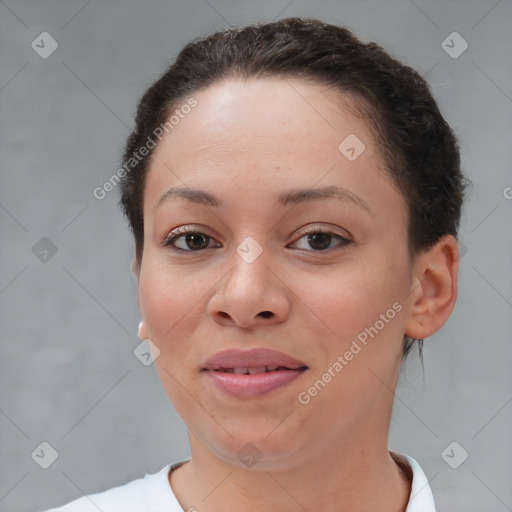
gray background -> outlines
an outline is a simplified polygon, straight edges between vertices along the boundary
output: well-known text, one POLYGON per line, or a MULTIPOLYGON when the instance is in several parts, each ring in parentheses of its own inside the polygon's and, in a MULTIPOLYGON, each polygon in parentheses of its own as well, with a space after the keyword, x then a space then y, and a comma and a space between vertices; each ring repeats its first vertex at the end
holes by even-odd
MULTIPOLYGON (((415 351, 404 366, 397 391, 389 447, 416 457, 428 476, 439 511, 512 511, 512 379, 511 375, 512 241, 512 174, 512 61, 511 0, 449 1, 260 1, 208 0, 173 1, 1 0, 0 120, 2 184, 0 194, 1 251, 0 298, 1 315, 0 392, 0 510, 27 511, 58 505, 81 495, 119 485, 189 455, 186 429, 167 399, 152 366, 144 366, 132 353, 139 343, 135 280, 130 271, 133 248, 130 234, 117 205, 117 189, 99 202, 91 193, 118 169, 121 149, 131 126, 137 99, 188 40, 224 27, 298 15, 349 25, 364 40, 374 40, 427 77, 444 114, 460 138, 464 169, 475 185, 462 223, 461 240, 468 249, 461 262, 460 295, 455 311, 443 329, 425 343, 425 380, 415 351), (58 48, 47 60, 40 57, 30 45, 45 30, 58 42, 58 48), (440 455, 454 440, 470 454, 467 460, 455 470, 440 455), (58 459, 43 470, 30 455, 45 440, 58 452, 58 459), (457 30, 470 46, 456 59, 446 53, 440 43, 457 30), (40 238, 49 237, 58 251, 43 258, 40 238)), ((461 448, 455 447, 453 458, 461 458, 461 448)))

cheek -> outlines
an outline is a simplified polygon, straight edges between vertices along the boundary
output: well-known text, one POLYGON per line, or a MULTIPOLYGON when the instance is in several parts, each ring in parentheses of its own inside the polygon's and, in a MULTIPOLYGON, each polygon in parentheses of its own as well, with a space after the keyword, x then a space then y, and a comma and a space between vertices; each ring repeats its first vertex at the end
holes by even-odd
MULTIPOLYGON (((321 326, 328 336, 335 349, 340 349, 362 331, 371 326, 397 302, 403 302, 406 285, 406 279, 402 277, 403 271, 398 269, 400 263, 390 258, 388 263, 383 258, 352 263, 344 268, 340 268, 336 271, 329 269, 311 275, 303 274, 291 287, 311 314, 310 320, 321 326)), ((394 322, 394 332, 400 329, 400 322, 394 322)), ((389 312, 395 318, 396 309, 389 312)), ((389 331, 390 321, 385 328, 389 331)))
POLYGON ((185 345, 186 337, 194 321, 197 321, 197 308, 201 307, 200 301, 205 292, 198 285, 197 280, 187 278, 178 270, 172 270, 162 265, 148 265, 142 267, 139 284, 139 290, 142 313, 147 326, 150 338, 160 349, 162 353, 170 351, 175 352, 180 350, 185 345))
POLYGON ((356 409, 362 411, 374 401, 383 388, 382 381, 388 382, 392 375, 401 356, 402 342, 405 320, 403 300, 407 289, 407 281, 400 258, 390 258, 386 261, 382 255, 381 258, 352 265, 329 276, 319 276, 303 279, 296 286, 296 293, 302 297, 310 310, 316 313, 310 317, 323 326, 327 336, 318 336, 315 342, 322 353, 307 385, 316 387, 311 391, 322 411, 323 422, 340 412, 344 415, 349 411, 357 418, 356 409))
POLYGON ((202 302, 205 291, 201 285, 208 285, 202 280, 194 279, 178 269, 171 269, 162 263, 149 263, 149 257, 146 264, 141 269, 139 288, 141 308, 148 330, 149 337, 157 346, 160 351, 154 365, 166 394, 180 416, 188 417, 195 412, 190 398, 191 394, 196 396, 197 360, 197 347, 193 347, 190 340, 199 323, 198 316, 205 307, 202 302))

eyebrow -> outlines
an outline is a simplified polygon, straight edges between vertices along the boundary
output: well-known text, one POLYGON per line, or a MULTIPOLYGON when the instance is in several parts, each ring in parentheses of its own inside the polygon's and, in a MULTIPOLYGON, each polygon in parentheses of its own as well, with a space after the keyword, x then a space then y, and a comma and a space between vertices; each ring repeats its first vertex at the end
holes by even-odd
MULTIPOLYGON (((354 193, 346 189, 332 185, 318 188, 297 189, 293 189, 280 194, 275 201, 279 204, 285 206, 292 204, 294 205, 320 199, 331 198, 336 198, 342 201, 349 201, 370 213, 370 208, 366 202, 354 193)), ((154 211, 163 203, 168 201, 173 198, 180 198, 195 203, 215 207, 222 207, 222 201, 214 195, 205 191, 186 187, 172 187, 163 194, 159 199, 153 209, 154 211)))

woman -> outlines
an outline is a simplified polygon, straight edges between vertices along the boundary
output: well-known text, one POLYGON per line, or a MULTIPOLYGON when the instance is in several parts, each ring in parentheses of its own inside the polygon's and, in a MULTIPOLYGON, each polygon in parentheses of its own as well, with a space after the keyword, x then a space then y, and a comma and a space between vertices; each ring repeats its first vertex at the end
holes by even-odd
POLYGON ((349 30, 315 20, 292 18, 271 23, 226 30, 188 44, 163 76, 150 87, 139 103, 134 130, 127 140, 122 171, 122 205, 135 238, 136 254, 133 269, 138 280, 139 336, 148 342, 165 392, 188 428, 192 458, 167 465, 158 473, 100 493, 80 498, 54 511, 110 510, 223 511, 227 510, 420 512, 435 510, 432 494, 422 469, 412 457, 387 450, 389 423, 401 362, 414 344, 435 333, 448 319, 456 302, 459 253, 456 239, 465 187, 456 138, 440 113, 425 81, 412 69, 396 61, 375 43, 362 43, 349 30))

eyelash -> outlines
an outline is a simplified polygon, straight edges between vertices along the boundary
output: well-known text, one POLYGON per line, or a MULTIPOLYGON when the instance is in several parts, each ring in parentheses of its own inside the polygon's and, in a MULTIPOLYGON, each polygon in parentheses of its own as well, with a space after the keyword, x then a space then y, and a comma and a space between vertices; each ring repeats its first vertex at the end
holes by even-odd
MULTIPOLYGON (((204 249, 195 250, 178 248, 173 245, 176 241, 188 234, 199 234, 203 235, 209 239, 214 241, 214 238, 192 226, 187 226, 183 227, 180 227, 170 232, 162 244, 164 247, 168 247, 173 250, 183 252, 201 252, 212 247, 208 247, 204 249)), ((323 227, 318 226, 302 234, 294 243, 295 243, 306 236, 318 233, 328 235, 341 241, 337 246, 319 250, 309 249, 302 249, 310 252, 319 253, 326 252, 337 249, 342 249, 347 246, 354 243, 351 239, 344 237, 329 230, 323 227)))

